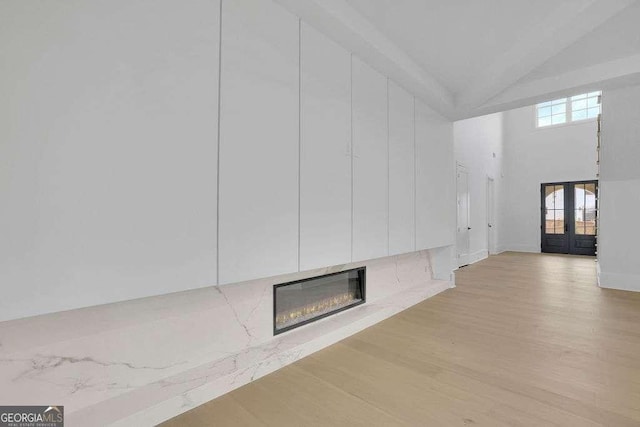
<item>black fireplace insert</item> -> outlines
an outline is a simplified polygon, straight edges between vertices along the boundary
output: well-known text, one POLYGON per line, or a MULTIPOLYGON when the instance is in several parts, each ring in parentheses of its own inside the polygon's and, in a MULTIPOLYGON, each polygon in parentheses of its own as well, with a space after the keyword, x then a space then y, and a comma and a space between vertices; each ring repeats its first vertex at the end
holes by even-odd
POLYGON ((366 275, 366 266, 353 269, 325 275, 274 285, 274 335, 290 330, 361 304, 365 303, 366 275))

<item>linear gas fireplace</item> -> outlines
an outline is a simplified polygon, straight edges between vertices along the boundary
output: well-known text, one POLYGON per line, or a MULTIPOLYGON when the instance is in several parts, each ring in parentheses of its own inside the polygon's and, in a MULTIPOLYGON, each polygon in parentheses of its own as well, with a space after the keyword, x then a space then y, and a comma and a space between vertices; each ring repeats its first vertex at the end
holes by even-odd
POLYGON ((274 286, 274 335, 281 333, 361 304, 365 302, 365 288, 366 266, 336 273, 295 281, 274 286))

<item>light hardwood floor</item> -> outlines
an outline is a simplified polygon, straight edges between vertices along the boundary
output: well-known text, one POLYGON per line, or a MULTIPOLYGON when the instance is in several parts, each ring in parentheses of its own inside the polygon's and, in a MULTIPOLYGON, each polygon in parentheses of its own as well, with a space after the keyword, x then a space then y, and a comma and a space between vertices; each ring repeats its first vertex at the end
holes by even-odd
POLYGON ((596 286, 594 258, 536 254, 504 253, 459 270, 456 275, 457 286, 313 355, 166 422, 165 426, 405 426, 640 426, 640 294, 600 289, 596 286))

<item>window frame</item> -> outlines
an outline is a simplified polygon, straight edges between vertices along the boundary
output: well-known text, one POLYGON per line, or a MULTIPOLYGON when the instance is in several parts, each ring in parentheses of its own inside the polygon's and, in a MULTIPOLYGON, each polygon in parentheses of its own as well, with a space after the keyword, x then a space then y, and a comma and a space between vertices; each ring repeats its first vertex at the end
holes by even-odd
POLYGON ((601 91, 593 91, 542 102, 534 105, 534 123, 536 129, 544 129, 591 122, 597 120, 602 111, 601 91), (550 114, 541 117, 553 120, 553 116, 565 114, 565 121, 560 123, 552 123, 545 125, 539 125, 540 120, 539 111, 542 108, 550 108, 550 114), (596 107, 589 107, 589 100, 594 98, 598 101, 596 105, 599 109, 598 115, 594 117, 588 117, 588 110, 596 107), (585 111, 587 116, 585 119, 574 119, 572 114, 576 111, 585 111), (585 100, 585 107, 573 110, 574 102, 579 102, 585 100), (559 112, 553 115, 553 107, 564 106, 564 112, 559 112))

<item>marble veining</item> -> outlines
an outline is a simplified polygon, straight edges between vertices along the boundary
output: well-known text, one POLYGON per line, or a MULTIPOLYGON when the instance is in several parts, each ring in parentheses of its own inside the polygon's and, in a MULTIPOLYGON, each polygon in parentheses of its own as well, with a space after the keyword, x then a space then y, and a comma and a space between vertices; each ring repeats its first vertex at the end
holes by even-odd
POLYGON ((364 262, 336 266, 271 278, 207 288, 0 323, 0 400, 6 404, 63 404, 69 425, 153 425, 263 376, 382 320, 451 286, 450 282, 434 280, 429 251, 420 251, 364 262), (367 303, 278 336, 273 336, 272 290, 274 284, 340 271, 367 265, 367 303))

